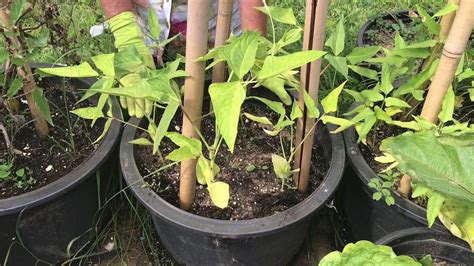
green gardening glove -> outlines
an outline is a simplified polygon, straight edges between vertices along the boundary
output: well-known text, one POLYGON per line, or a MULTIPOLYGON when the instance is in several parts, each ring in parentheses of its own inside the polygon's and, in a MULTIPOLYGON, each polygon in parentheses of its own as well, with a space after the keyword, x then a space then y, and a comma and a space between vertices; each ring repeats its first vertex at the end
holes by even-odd
MULTIPOLYGON (((115 40, 115 47, 120 51, 126 47, 132 45, 136 47, 141 56, 145 59, 148 68, 155 69, 153 58, 149 50, 144 41, 141 29, 139 27, 133 12, 124 12, 115 16, 109 20, 110 29, 114 36, 115 40)), ((129 116, 134 116, 141 118, 145 115, 151 114, 153 105, 152 101, 127 97, 121 97, 120 102, 123 108, 128 109, 129 116)), ((137 73, 131 73, 121 79, 120 82, 124 87, 133 86, 140 81, 140 75, 137 73)))

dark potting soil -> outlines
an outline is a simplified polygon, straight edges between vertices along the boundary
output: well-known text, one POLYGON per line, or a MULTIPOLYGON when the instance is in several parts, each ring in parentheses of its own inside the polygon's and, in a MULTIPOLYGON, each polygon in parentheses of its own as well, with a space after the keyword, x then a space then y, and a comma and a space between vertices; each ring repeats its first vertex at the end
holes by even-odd
MULTIPOLYGON (((225 220, 245 220, 268 216, 288 209, 302 201, 314 191, 323 179, 329 168, 329 163, 322 158, 322 148, 316 145, 313 149, 313 154, 308 192, 300 193, 294 189, 286 187, 281 191, 281 182, 274 173, 271 158, 271 153, 282 154, 278 137, 270 137, 264 133, 261 126, 242 117, 239 127, 235 150, 232 155, 223 143, 216 161, 221 170, 220 174, 216 177, 216 181, 222 181, 230 184, 230 194, 229 207, 221 209, 213 205, 208 192, 205 186, 197 185, 195 199, 190 210, 191 213, 206 217, 225 220)), ((151 174, 164 165, 157 156, 152 156, 152 148, 144 146, 136 146, 135 154, 138 167, 146 182, 164 199, 178 207, 179 175, 179 165, 158 174, 151 174)), ((246 103, 242 110, 258 116, 266 116, 275 123, 278 118, 264 106, 246 103)), ((214 119, 207 118, 202 121, 202 133, 208 141, 214 139, 214 119)), ((164 157, 177 147, 165 138, 160 148, 164 157)), ((289 130, 282 132, 282 138, 286 144, 285 151, 288 157, 290 135, 289 130)), ((181 117, 170 126, 170 130, 180 131, 181 117)), ((146 136, 142 133, 136 134, 142 137, 146 136)))
MULTIPOLYGON (((54 127, 50 126, 49 138, 42 139, 38 137, 30 115, 26 103, 22 101, 22 111, 17 117, 25 122, 19 128, 16 134, 9 136, 13 143, 13 147, 21 153, 10 157, 2 135, 0 135, 0 164, 6 163, 13 158, 13 167, 11 172, 15 174, 16 170, 24 169, 26 174, 21 178, 17 178, 17 182, 10 180, 0 181, 0 200, 22 194, 42 187, 57 180, 70 172, 88 158, 95 150, 97 145, 92 144, 102 133, 103 121, 98 120, 95 126, 91 128, 90 121, 86 121, 68 112, 74 109, 88 106, 88 101, 76 104, 80 97, 79 92, 74 90, 72 85, 57 78, 49 78, 41 81, 39 85, 44 91, 45 96, 49 100, 54 127)), ((11 121, 6 127, 10 133, 15 127, 15 122, 11 121)))

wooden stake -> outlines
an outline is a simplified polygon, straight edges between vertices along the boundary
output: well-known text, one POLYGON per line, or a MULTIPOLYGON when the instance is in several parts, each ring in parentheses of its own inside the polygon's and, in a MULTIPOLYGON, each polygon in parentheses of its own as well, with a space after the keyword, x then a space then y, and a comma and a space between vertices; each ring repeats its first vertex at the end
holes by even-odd
MULTIPOLYGON (((299 93, 299 104, 304 112, 303 118, 299 119, 297 124, 296 141, 297 148, 303 140, 305 136, 309 135, 296 153, 295 162, 295 166, 299 167, 300 171, 294 175, 295 182, 300 192, 304 192, 307 190, 311 163, 315 119, 308 118, 304 102, 304 91, 306 90, 316 103, 318 102, 318 95, 320 79, 321 65, 321 60, 318 60, 301 68, 301 82, 299 93)), ((325 35, 325 24, 328 8, 328 0, 317 0, 317 5, 315 0, 307 0, 306 5, 305 33, 304 36, 304 50, 323 50, 325 35)))
MULTIPOLYGON (((208 27, 210 12, 211 0, 194 0, 188 2, 188 13, 186 43, 186 72, 190 75, 185 79, 184 100, 184 107, 185 111, 189 117, 183 115, 183 125, 182 134, 188 137, 197 138, 198 136, 193 126, 200 128, 200 119, 202 115, 202 109, 204 85, 205 66, 205 62, 196 62, 198 58, 206 54, 208 42, 208 27)), ((179 196, 181 208, 186 210, 190 208, 194 199, 196 182, 196 160, 186 160, 181 163, 180 188, 179 196)))
MULTIPOLYGON (((232 0, 219 0, 217 21, 215 41, 214 47, 218 47, 224 45, 226 41, 229 37, 231 29, 231 23, 233 11, 233 7, 234 1, 232 0)), ((226 81, 226 63, 222 62, 215 65, 213 69, 212 78, 212 83, 218 83, 226 81)))
MULTIPOLYGON (((429 122, 436 123, 440 112, 445 95, 452 83, 461 58, 465 50, 474 26, 474 1, 470 0, 461 0, 459 8, 456 14, 447 38, 440 61, 430 86, 422 109, 421 116, 429 122)), ((410 193, 411 185, 411 177, 405 174, 401 179, 399 189, 400 193, 406 196, 410 193)), ((447 21, 445 27, 449 26, 447 21)))

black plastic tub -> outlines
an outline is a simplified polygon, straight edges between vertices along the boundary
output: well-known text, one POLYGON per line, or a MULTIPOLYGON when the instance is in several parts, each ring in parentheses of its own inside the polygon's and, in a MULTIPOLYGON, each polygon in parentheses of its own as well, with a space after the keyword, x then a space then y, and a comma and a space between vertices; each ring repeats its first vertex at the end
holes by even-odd
MULTIPOLYGON (((387 13, 382 16, 382 19, 385 20, 393 21, 397 20, 401 21, 405 23, 411 21, 412 19, 409 15, 410 11, 406 10, 402 10, 404 11, 393 12, 391 13, 387 13)), ((357 40, 357 46, 359 47, 363 47, 367 45, 364 40, 367 30, 374 26, 376 22, 376 17, 375 19, 371 19, 366 22, 361 28, 358 33, 357 40)))
MULTIPOLYGON (((342 185, 337 197, 337 206, 343 210, 349 231, 353 237, 352 241, 356 241, 364 239, 374 242, 386 235, 395 231, 403 229, 423 226, 427 226, 426 213, 426 209, 405 198, 394 192, 392 193, 395 200, 395 205, 389 206, 382 200, 378 201, 373 200, 372 196, 375 190, 367 186, 369 180, 378 176, 370 167, 363 155, 357 142, 358 138, 354 126, 344 131, 343 135, 348 161, 350 165, 344 174, 342 185)), ((439 231, 447 231, 437 219, 432 228, 439 231)), ((355 104, 351 108, 355 108, 355 104)))
MULTIPOLYGON (((81 164, 66 175, 58 180, 36 190, 20 195, 0 200, 0 265, 7 261, 6 265, 33 265, 37 262, 55 264, 63 262, 70 258, 67 251, 76 252, 95 236, 99 217, 98 213, 106 184, 111 176, 111 164, 116 161, 112 156, 118 143, 121 126, 119 122, 112 122, 110 129, 93 154, 81 164)), ((90 79, 74 79, 73 82, 76 88, 88 89, 94 80, 90 79)), ((114 116, 121 117, 117 102, 114 98, 114 116)), ((39 65, 44 68, 51 65, 39 65)))
MULTIPOLYGON (((293 258, 300 248, 306 235, 311 219, 331 198, 339 185, 344 168, 345 158, 343 141, 340 135, 330 135, 326 129, 322 127, 315 140, 326 144, 323 148, 325 157, 330 163, 330 167, 326 176, 320 187, 301 203, 283 212, 267 217, 242 221, 232 221, 212 219, 195 215, 182 210, 165 201, 146 185, 137 167, 134 156, 134 146, 128 142, 135 138, 136 128, 132 126, 127 126, 124 131, 121 142, 120 151, 120 161, 124 178, 134 194, 139 200, 151 213, 155 227, 164 245, 178 263, 189 265, 226 265, 230 264, 251 265, 285 265, 293 258)), ((130 125, 138 125, 139 119, 131 119, 130 125)))
POLYGON ((431 255, 433 261, 445 262, 449 265, 472 265, 474 262, 474 254, 469 247, 467 243, 456 237, 449 234, 437 232, 426 228, 412 228, 394 232, 377 241, 377 244, 391 246, 397 255, 406 255, 411 256, 417 259, 420 259, 426 255, 431 255))

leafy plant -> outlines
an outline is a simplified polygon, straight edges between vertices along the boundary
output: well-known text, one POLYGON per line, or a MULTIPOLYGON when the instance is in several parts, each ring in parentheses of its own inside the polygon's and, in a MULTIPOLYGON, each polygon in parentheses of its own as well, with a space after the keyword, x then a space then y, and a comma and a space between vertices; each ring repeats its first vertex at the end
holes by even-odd
POLYGON ((13 166, 12 164, 8 164, 2 163, 4 164, 0 164, 0 181, 6 181, 13 182, 14 186, 15 187, 21 189, 25 189, 30 187, 36 183, 36 179, 35 179, 30 175, 32 174, 28 168, 21 168, 15 171, 13 171, 13 166))
POLYGON ((350 243, 345 246, 342 252, 338 251, 334 251, 325 256, 319 263, 320 266, 332 265, 330 266, 342 265, 413 265, 432 265, 432 260, 430 255, 427 255, 418 262, 411 257, 403 255, 401 256, 397 256, 390 246, 377 245, 365 240, 362 240, 355 243, 350 243))

